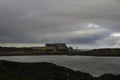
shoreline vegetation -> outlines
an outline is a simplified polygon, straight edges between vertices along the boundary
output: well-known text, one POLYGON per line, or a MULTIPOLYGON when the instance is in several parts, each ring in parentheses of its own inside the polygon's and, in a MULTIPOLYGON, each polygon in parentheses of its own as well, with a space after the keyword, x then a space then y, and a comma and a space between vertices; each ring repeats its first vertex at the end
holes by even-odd
POLYGON ((75 71, 71 69, 61 66, 56 65, 56 64, 44 62, 37 62, 31 63, 21 62, 17 62, 2 60, 0 60, 0 80, 120 80, 120 73, 119 75, 109 74, 111 73, 107 74, 104 74, 98 77, 94 77, 88 73, 83 72, 79 71, 75 71))
POLYGON ((36 49, 29 47, 18 48, 14 47, 0 47, 0 56, 18 56, 33 55, 65 55, 72 56, 76 55, 85 56, 111 56, 120 57, 120 48, 108 48, 98 49, 88 50, 84 51, 80 50, 64 51, 41 51, 38 49, 36 49))

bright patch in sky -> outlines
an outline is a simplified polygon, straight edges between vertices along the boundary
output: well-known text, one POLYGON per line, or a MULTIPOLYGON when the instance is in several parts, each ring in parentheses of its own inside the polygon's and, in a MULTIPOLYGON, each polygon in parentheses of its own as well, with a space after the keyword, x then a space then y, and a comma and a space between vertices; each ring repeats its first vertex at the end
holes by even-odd
POLYGON ((99 25, 93 24, 88 24, 88 26, 86 27, 93 28, 99 28, 99 25))
POLYGON ((115 33, 110 36, 114 37, 120 37, 120 33, 115 33))

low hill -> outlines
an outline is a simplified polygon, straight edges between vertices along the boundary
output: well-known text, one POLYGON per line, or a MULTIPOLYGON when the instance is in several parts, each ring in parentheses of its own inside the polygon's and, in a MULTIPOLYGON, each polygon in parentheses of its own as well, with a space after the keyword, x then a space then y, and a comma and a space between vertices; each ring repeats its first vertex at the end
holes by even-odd
POLYGON ((120 48, 111 48, 97 49, 82 51, 83 50, 79 50, 65 51, 61 51, 63 52, 59 51, 54 51, 56 52, 52 51, 43 51, 45 52, 38 50, 40 49, 35 49, 28 47, 19 48, 11 47, 0 47, 0 56, 12 56, 19 55, 17 56, 28 55, 75 55, 90 56, 120 56, 120 48))

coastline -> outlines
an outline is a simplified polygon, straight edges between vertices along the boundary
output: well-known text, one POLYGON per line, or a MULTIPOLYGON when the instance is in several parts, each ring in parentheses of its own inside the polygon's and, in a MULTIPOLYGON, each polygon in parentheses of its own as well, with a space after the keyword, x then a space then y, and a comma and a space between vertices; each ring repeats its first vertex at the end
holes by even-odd
POLYGON ((79 51, 75 50, 69 51, 41 51, 38 49, 33 49, 29 47, 30 48, 22 48, 8 47, 0 47, 0 56, 20 56, 35 55, 61 55, 74 56, 78 55, 79 56, 97 56, 95 57, 99 56, 104 57, 110 57, 108 56, 113 57, 111 56, 116 57, 120 57, 120 49, 119 48, 115 48, 111 49, 110 48, 100 49, 96 49, 84 51, 80 50, 79 51))

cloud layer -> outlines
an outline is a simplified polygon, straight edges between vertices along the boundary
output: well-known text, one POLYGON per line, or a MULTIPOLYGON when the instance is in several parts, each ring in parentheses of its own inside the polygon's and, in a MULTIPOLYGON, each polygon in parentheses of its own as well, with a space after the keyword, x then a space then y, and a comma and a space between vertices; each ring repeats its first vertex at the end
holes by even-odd
POLYGON ((64 42, 70 44, 76 44, 81 46, 79 47, 89 48, 110 47, 119 47, 120 41, 120 36, 116 36, 113 34, 115 34, 119 35, 120 27, 120 1, 118 0, 0 0, 0 42, 3 43, 37 43, 58 42, 64 42))

